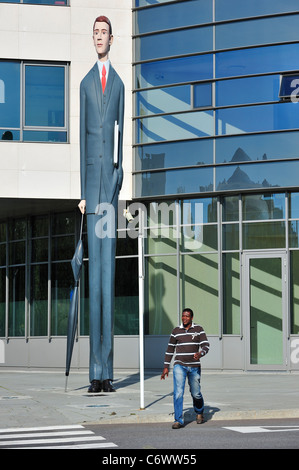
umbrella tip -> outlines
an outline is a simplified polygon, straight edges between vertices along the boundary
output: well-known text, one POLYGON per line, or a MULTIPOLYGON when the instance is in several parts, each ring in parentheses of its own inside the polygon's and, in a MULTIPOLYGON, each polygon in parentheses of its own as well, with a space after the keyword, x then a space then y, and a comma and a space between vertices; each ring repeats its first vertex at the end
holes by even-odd
POLYGON ((65 387, 65 392, 67 392, 67 388, 68 374, 66 374, 65 387))

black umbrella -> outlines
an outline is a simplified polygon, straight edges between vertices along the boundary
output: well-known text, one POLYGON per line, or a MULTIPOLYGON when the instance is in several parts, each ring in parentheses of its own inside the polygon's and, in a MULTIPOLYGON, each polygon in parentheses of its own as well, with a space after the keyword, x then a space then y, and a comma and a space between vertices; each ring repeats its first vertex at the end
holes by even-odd
POLYGON ((68 318, 67 344, 66 361, 66 369, 65 373, 66 377, 65 390, 66 392, 67 386, 67 378, 69 374, 70 367, 74 343, 75 337, 78 321, 78 308, 79 286, 79 282, 83 261, 83 244, 82 239, 83 217, 83 213, 82 215, 81 222, 80 237, 73 257, 71 263, 72 268, 75 282, 75 285, 71 296, 71 300, 68 318))

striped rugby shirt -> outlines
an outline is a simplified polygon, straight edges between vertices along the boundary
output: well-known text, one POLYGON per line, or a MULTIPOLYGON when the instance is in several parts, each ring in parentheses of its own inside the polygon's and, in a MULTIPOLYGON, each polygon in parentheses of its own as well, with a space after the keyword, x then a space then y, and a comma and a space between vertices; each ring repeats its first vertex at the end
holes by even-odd
POLYGON ((200 366, 200 359, 196 360, 192 356, 201 349, 201 355, 203 356, 207 354, 209 350, 209 343, 205 332, 201 326, 193 323, 187 331, 182 324, 178 327, 174 328, 171 334, 165 356, 164 363, 164 367, 168 369, 175 352, 174 363, 172 364, 180 364, 186 366, 196 367, 200 366))

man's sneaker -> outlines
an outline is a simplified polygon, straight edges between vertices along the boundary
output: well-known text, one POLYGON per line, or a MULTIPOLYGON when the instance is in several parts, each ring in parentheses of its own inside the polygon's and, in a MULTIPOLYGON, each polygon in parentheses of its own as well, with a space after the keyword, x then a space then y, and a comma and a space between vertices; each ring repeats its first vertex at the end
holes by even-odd
POLYGON ((178 429, 182 427, 184 427, 182 426, 184 425, 179 422, 174 422, 172 426, 172 429, 178 429))
POLYGON ((203 414, 198 414, 196 418, 196 422, 197 424, 201 424, 205 422, 203 414))

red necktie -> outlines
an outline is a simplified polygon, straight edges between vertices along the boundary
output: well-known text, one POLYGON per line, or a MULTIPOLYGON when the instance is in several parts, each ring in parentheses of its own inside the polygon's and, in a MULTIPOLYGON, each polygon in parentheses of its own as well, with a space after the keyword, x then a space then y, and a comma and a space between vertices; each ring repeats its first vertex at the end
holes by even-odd
POLYGON ((106 70, 104 65, 103 64, 102 73, 102 90, 104 94, 106 83, 106 70))

